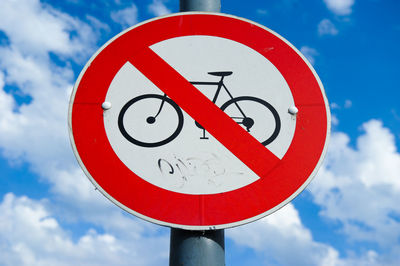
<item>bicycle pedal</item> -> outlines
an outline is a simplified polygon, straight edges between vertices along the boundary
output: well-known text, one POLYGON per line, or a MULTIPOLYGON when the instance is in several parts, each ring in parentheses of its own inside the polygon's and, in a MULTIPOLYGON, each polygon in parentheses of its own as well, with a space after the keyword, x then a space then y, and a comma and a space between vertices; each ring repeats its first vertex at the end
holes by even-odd
POLYGON ((210 139, 207 137, 200 137, 200 139, 210 139))

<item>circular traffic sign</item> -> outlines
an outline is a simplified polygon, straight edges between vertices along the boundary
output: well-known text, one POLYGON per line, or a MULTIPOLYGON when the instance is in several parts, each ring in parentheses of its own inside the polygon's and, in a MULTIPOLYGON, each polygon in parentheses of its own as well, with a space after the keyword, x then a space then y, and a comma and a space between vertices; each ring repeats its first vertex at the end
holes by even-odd
POLYGON ((295 47, 276 33, 252 21, 220 13, 187 12, 169 15, 144 22, 128 29, 110 40, 88 62, 75 84, 70 103, 69 118, 70 135, 75 154, 81 166, 93 184, 110 200, 125 210, 148 221, 167 226, 197 230, 226 228, 247 223, 268 215, 288 203, 305 188, 315 174, 325 154, 330 130, 330 115, 327 100, 321 83, 313 68, 295 47))

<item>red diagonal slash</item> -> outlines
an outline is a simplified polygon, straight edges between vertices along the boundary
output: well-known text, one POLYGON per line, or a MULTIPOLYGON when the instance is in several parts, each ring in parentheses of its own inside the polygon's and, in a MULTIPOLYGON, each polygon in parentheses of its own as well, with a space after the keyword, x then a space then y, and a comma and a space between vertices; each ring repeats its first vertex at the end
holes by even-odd
POLYGON ((160 89, 165 93, 196 121, 197 121, 212 135, 255 173, 261 178, 265 177, 278 163, 281 160, 271 152, 240 126, 182 76, 172 67, 153 51, 147 47, 129 58, 129 62, 134 66, 160 89))

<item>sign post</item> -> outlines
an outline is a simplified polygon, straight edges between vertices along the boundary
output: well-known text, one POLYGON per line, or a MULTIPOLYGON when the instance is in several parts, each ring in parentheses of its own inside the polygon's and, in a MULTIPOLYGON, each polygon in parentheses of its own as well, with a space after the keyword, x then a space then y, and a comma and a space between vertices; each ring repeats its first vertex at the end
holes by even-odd
MULTIPOLYGON (((178 13, 152 19, 131 27, 109 41, 93 55, 77 79, 71 98, 69 112, 69 125, 72 147, 79 163, 94 186, 111 201, 128 212, 153 223, 171 227, 171 265, 177 264, 224 265, 224 229, 245 224, 259 219, 274 212, 288 203, 304 189, 315 175, 325 155, 330 131, 330 116, 329 107, 322 84, 312 66, 298 50, 286 40, 266 27, 246 19, 219 13, 194 11, 178 13)), ((197 6, 192 4, 191 10, 197 6)))
MULTIPOLYGON (((191 266, 200 265, 225 266, 225 246, 224 229, 207 230, 199 231, 194 231, 171 227, 170 238, 170 253, 169 262, 170 266, 176 266, 180 265, 191 266)), ((221 6, 220 0, 180 0, 180 12, 195 11, 199 11, 220 12, 221 6)))
POLYGON ((216 12, 220 12, 221 8, 221 1, 219 0, 180 0, 180 10, 181 12, 194 11, 201 11, 216 12))

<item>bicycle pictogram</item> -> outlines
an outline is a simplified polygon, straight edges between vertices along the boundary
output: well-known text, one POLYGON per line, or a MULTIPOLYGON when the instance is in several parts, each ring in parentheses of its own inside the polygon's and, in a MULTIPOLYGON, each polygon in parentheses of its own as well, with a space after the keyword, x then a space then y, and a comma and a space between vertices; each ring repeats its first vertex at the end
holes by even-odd
MULTIPOLYGON (((184 119, 183 113, 180 107, 170 98, 166 94, 162 95, 158 94, 145 94, 136 97, 128 101, 122 108, 118 117, 118 127, 123 136, 130 142, 136 145, 144 147, 156 147, 164 145, 175 139, 181 132, 183 127, 184 119), (126 128, 125 121, 125 116, 129 108, 145 100, 152 100, 155 109, 150 113, 146 115, 146 123, 150 125, 157 123, 157 119, 164 109, 166 105, 170 106, 178 119, 171 135, 160 140, 152 141, 144 140, 130 134, 126 128)), ((233 120, 244 128, 247 132, 252 133, 252 130, 258 121, 252 116, 246 115, 246 110, 242 107, 244 103, 259 104, 267 112, 271 114, 273 118, 273 125, 268 125, 268 127, 273 128, 272 133, 270 129, 268 135, 259 140, 262 145, 266 146, 275 140, 279 134, 281 126, 281 121, 278 113, 272 105, 263 99, 251 96, 244 96, 234 97, 224 83, 224 78, 233 74, 233 71, 224 71, 220 72, 208 72, 209 75, 220 77, 219 82, 197 81, 189 81, 194 85, 218 86, 211 102, 215 104, 223 88, 229 97, 229 100, 222 104, 219 108, 226 113, 228 109, 234 107, 239 115, 232 116, 228 114, 233 120)), ((199 139, 209 139, 206 136, 206 130, 195 120, 195 125, 202 130, 202 135, 199 139)))

